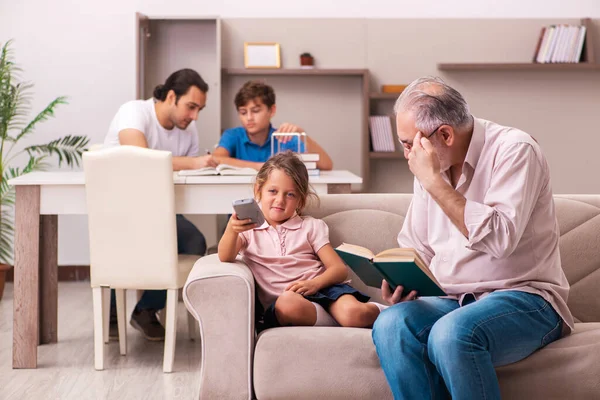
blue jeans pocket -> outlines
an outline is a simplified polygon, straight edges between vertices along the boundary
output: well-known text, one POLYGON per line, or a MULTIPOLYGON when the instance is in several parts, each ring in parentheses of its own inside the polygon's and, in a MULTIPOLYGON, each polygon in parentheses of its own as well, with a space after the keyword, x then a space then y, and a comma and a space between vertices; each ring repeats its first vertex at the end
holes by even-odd
POLYGON ((558 321, 554 328, 543 337, 541 343, 541 347, 543 347, 557 340, 561 337, 562 333, 562 328, 563 322, 561 318, 559 317, 558 321))

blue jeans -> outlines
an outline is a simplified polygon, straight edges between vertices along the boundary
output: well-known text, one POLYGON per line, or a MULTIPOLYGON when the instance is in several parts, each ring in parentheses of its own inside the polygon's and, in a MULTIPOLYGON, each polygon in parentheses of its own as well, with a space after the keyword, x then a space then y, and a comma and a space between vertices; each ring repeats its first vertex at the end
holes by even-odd
MULTIPOLYGON (((203 256, 206 252, 206 243, 204 235, 198 230, 194 224, 182 215, 177 214, 176 219, 178 254, 189 254, 203 256)), ((135 308, 138 311, 144 309, 148 309, 159 310, 165 307, 166 303, 166 290, 145 290, 135 308)), ((111 290, 111 308, 116 304, 114 290, 111 290)))
POLYGON ((469 295, 461 307, 456 300, 428 297, 397 304, 383 311, 374 324, 372 335, 381 364, 395 399, 457 399, 501 399, 500 390, 494 367, 510 364, 523 359, 561 336, 562 320, 549 303, 537 295, 516 291, 500 291, 492 293, 477 301, 469 295))

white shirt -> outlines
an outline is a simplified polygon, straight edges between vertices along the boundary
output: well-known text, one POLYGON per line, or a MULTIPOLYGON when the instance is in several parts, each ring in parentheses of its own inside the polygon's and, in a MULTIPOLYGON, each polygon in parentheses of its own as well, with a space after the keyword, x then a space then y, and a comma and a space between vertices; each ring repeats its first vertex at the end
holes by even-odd
POLYGON ((199 145, 195 121, 192 121, 186 129, 182 130, 176 127, 170 130, 165 129, 159 122, 156 113, 154 105, 154 98, 146 100, 136 100, 128 102, 122 105, 110 124, 109 130, 104 141, 104 146, 108 147, 120 145, 119 136, 119 132, 125 129, 135 129, 141 131, 145 137, 149 148, 159 150, 170 151, 173 156, 198 156, 199 150, 199 145))
MULTIPOLYGON (((414 247, 429 265, 430 269, 447 294, 461 301, 468 292, 479 298, 493 291, 516 290, 537 294, 549 302, 565 323, 565 332, 573 328, 573 318, 567 306, 569 285, 561 266, 559 247, 559 230, 554 207, 548 164, 538 144, 530 135, 517 129, 503 126, 475 117, 472 137, 456 190, 466 198, 464 221, 470 235, 466 239, 439 206, 414 178, 414 195, 398 240, 400 247, 414 247)), ((449 182, 448 175, 442 177, 449 182)))

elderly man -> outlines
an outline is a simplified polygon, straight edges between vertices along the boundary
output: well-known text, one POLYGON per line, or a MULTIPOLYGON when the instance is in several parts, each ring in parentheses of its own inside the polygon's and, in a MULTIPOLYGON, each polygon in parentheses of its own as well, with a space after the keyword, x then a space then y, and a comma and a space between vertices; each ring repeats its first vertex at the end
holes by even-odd
POLYGON ((573 320, 566 303, 569 287, 561 267, 558 244, 559 236, 547 162, 537 142, 525 132, 473 117, 466 102, 461 94, 438 78, 421 78, 410 84, 395 104, 398 139, 404 147, 404 155, 414 176, 414 196, 398 240, 400 247, 414 247, 427 263, 449 297, 418 298, 418 293, 403 293, 399 286, 393 294, 384 280, 382 287, 384 299, 395 305, 382 312, 374 325, 373 338, 384 372, 396 399, 438 399, 450 396, 454 399, 500 399, 500 391, 494 367, 517 362, 572 330, 573 320))

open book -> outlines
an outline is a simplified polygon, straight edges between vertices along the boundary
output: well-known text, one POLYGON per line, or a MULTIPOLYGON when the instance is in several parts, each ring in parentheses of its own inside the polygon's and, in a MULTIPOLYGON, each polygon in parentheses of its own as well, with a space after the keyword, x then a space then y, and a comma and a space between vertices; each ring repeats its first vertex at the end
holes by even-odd
POLYGON ((216 167, 206 167, 198 169, 190 170, 181 170, 177 173, 181 176, 194 176, 217 175, 256 175, 258 171, 252 168, 244 167, 237 167, 226 164, 221 164, 216 167))
POLYGON ((343 243, 335 249, 342 259, 357 275, 366 285, 379 288, 383 279, 387 281, 393 290, 400 285, 404 287, 403 295, 407 295, 411 290, 416 290, 418 296, 442 296, 446 295, 439 283, 414 249, 408 248, 398 248, 386 250, 376 255, 372 251, 360 246, 343 243))

